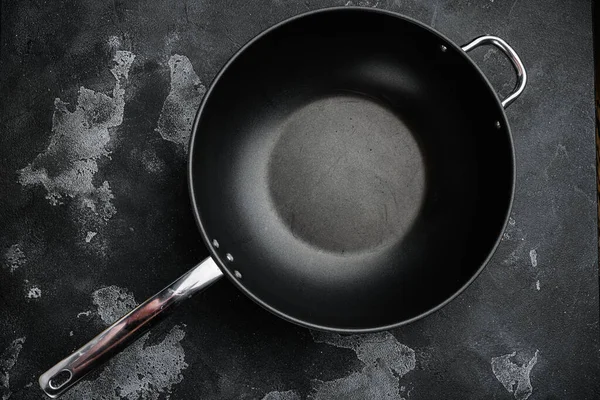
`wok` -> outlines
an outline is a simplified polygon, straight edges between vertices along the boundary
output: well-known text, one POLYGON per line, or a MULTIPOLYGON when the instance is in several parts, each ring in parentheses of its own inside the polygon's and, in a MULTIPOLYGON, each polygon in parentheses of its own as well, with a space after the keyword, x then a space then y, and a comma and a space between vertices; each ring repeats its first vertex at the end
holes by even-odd
POLYGON ((427 315, 451 301, 475 279, 496 249, 511 209, 515 177, 514 152, 510 129, 504 110, 524 89, 527 75, 518 56, 506 42, 494 36, 481 36, 462 48, 427 26, 404 16, 374 9, 336 8, 307 13, 282 22, 258 35, 236 53, 215 78, 198 111, 191 138, 188 175, 193 212, 210 257, 41 376, 38 383, 49 396, 56 397, 120 349, 173 306, 224 276, 254 301, 280 317, 309 328, 348 333, 362 333, 394 328, 427 315), (484 75, 466 53, 481 45, 493 45, 507 55, 517 74, 516 88, 502 102, 484 75))

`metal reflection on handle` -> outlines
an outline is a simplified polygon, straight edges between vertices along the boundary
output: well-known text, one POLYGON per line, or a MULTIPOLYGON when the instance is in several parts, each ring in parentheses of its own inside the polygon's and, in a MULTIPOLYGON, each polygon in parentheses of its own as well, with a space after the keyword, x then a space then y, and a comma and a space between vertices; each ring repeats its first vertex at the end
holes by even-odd
POLYGON ((517 80, 514 91, 501 102, 503 107, 506 108, 522 93, 526 85, 527 79, 527 75, 523 64, 519 57, 512 47, 502 39, 498 37, 489 35, 485 35, 475 39, 466 45, 462 46, 462 50, 466 52, 483 45, 492 45, 498 48, 505 54, 512 64, 517 74, 517 80))
POLYGON ((42 389, 49 397, 54 398, 59 396, 87 374, 102 364, 124 348, 129 343, 166 314, 177 305, 192 295, 201 291, 216 281, 223 275, 221 271, 212 259, 209 257, 194 268, 110 326, 89 342, 69 356, 58 363, 39 377, 39 384, 42 389))

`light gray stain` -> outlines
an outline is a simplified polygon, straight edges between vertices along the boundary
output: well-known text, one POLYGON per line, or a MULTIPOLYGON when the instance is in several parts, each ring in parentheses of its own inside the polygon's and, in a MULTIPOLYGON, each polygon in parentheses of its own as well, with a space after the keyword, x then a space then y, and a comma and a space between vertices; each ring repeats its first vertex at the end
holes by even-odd
POLYGON ((345 377, 327 382, 315 381, 314 391, 310 398, 317 399, 342 399, 346 400, 380 398, 402 400, 399 379, 415 368, 416 364, 415 352, 410 348, 398 342, 394 336, 388 332, 365 335, 354 335, 344 336, 336 334, 311 331, 315 342, 329 344, 337 347, 351 349, 355 352, 358 359, 365 365, 361 372, 354 372, 345 377))
POLYGON ((28 289, 26 297, 29 299, 37 299, 41 297, 42 296, 42 292, 40 288, 36 286, 33 286, 28 289))
POLYGON ((95 380, 81 382, 68 392, 62 399, 69 400, 79 400, 84 399, 105 400, 128 399, 127 400, 169 398, 174 386, 183 380, 182 371, 189 367, 185 360, 184 350, 180 343, 186 334, 179 326, 175 326, 159 344, 147 345, 150 333, 146 334, 112 359, 95 380))
POLYGON ((536 249, 531 249, 533 250, 530 250, 529 254, 532 267, 537 267, 538 263, 538 255, 536 249))
POLYGON ((9 373, 16 363, 25 341, 25 337, 15 339, 15 340, 5 349, 0 357, 0 392, 2 400, 7 400, 11 397, 10 384, 10 377, 9 373))
POLYGON ((513 394, 515 399, 522 400, 529 398, 533 391, 530 378, 531 371, 538 361, 538 352, 537 349, 532 359, 522 365, 518 365, 510 359, 516 356, 516 352, 497 357, 493 357, 491 361, 492 370, 497 379, 509 392, 513 394))
POLYGON ((525 232, 517 225, 515 219, 510 217, 504 233, 502 239, 502 240, 511 243, 507 246, 511 246, 513 249, 509 256, 501 262, 505 265, 514 265, 518 263, 525 250, 525 240, 527 236, 525 232))
POLYGON ((30 164, 18 172, 20 183, 24 186, 42 185, 47 192, 46 197, 52 205, 62 204, 66 198, 78 198, 82 207, 87 207, 104 220, 108 220, 117 212, 112 202, 113 196, 108 180, 97 186, 93 183, 94 177, 98 170, 97 160, 102 157, 109 157, 109 152, 106 147, 110 140, 109 129, 119 126, 122 122, 125 102, 123 84, 128 77, 128 73, 135 57, 132 53, 125 51, 117 51, 114 59, 115 65, 111 70, 116 82, 111 96, 82 87, 80 88, 74 112, 67 110, 67 104, 57 98, 55 104, 50 142, 46 150, 38 155, 30 164))
POLYGON ((138 305, 131 293, 126 290, 113 285, 111 286, 99 289, 92 293, 92 300, 97 309, 97 313, 100 317, 107 325, 111 324, 126 314, 138 305))
POLYGON ((17 269, 23 266, 27 262, 26 257, 24 253, 21 249, 19 244, 14 244, 7 250, 4 257, 5 259, 5 264, 8 268, 10 272, 14 272, 17 269))
POLYGON ((86 234, 85 241, 87 243, 89 243, 97 234, 97 232, 88 231, 86 234))
POLYGON ((266 394, 262 399, 263 400, 299 400, 301 399, 299 395, 294 391, 293 390, 290 390, 286 391, 273 391, 266 394))
POLYGON ((164 102, 158 122, 157 130, 163 139, 173 142, 179 145, 187 152, 188 146, 188 141, 191 131, 194 118, 201 101, 206 91, 205 87, 195 72, 191 63, 187 57, 180 55, 172 55, 168 62, 171 78, 171 87, 168 95, 164 102))

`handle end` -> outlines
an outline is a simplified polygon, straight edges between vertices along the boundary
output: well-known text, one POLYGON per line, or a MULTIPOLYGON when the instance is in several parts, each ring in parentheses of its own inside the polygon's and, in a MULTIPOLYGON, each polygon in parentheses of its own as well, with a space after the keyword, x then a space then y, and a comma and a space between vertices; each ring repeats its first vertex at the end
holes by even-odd
POLYGON ((56 368, 52 368, 40 376, 38 380, 39 385, 45 394, 51 398, 56 398, 59 396, 76 382, 73 381, 73 373, 67 369, 57 370, 56 368))

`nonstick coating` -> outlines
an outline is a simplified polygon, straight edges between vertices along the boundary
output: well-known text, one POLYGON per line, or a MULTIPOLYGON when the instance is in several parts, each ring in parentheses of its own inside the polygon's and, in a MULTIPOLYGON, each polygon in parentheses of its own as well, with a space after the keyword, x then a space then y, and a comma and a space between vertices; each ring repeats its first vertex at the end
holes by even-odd
POLYGON ((382 330, 417 319, 446 303, 475 278, 497 245, 511 207, 514 181, 514 163, 512 141, 504 112, 489 82, 458 46, 424 25, 395 14, 375 10, 343 8, 317 11, 283 22, 258 36, 231 59, 215 80, 198 113, 191 142, 190 181, 194 211, 207 246, 223 270, 247 295, 278 315, 305 326, 347 332, 382 330))

